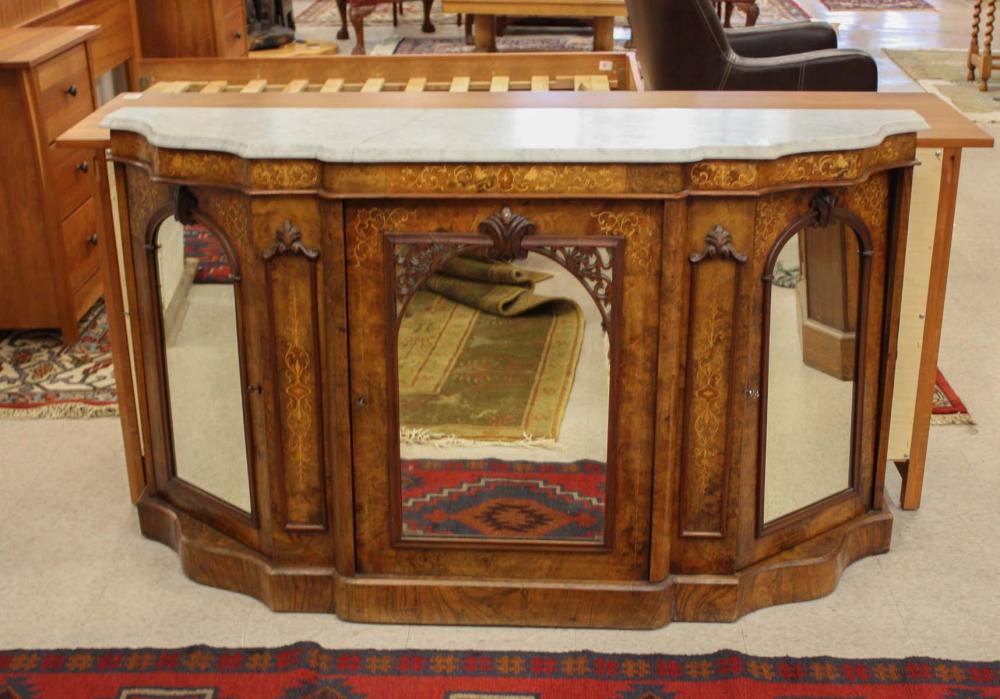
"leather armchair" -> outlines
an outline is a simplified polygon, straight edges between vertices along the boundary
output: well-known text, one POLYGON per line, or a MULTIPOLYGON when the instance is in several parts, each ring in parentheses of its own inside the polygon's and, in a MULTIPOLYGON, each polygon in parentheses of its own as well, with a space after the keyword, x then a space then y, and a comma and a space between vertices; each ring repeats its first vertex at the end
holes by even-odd
POLYGON ((754 90, 877 91, 877 67, 873 58, 863 51, 836 48, 836 36, 831 26, 824 23, 801 22, 730 30, 724 29, 709 0, 626 0, 641 68, 649 90, 754 90))

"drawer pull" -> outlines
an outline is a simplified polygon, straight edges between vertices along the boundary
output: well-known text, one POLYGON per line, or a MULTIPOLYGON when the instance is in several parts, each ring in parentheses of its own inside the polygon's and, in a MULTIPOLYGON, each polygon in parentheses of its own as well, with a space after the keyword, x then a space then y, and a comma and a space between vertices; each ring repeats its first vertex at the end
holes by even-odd
POLYGON ((77 85, 71 84, 65 91, 67 95, 72 97, 76 97, 78 93, 77 85))
POLYGON ((76 170, 81 173, 87 173, 89 170, 89 162, 83 161, 76 166, 76 170))
POLYGON ((242 39, 242 32, 238 31, 236 31, 233 35, 235 39, 240 40, 238 39, 242 39))
POLYGON ((98 242, 98 235, 95 233, 89 236, 87 240, 88 244, 92 246, 97 246, 98 242))

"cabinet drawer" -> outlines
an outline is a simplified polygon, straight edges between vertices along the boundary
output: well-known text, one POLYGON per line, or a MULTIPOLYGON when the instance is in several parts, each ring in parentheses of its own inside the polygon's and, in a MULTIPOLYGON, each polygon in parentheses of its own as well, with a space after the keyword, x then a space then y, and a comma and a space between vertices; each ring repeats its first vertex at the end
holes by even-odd
POLYGON ((92 112, 94 107, 86 50, 84 45, 79 45, 62 54, 43 63, 36 69, 39 88, 39 111, 49 143, 70 127, 92 112))
POLYGON ((60 218, 64 218, 73 212, 91 195, 94 174, 92 158, 86 150, 59 148, 52 144, 49 148, 49 162, 52 175, 53 187, 60 218))
POLYGON ((246 23, 242 8, 238 7, 225 16, 223 24, 223 47, 222 56, 231 58, 245 56, 247 52, 246 23))
POLYGON ((89 199, 62 223, 62 230, 66 253, 67 269, 71 288, 74 292, 93 276, 98 266, 99 259, 96 241, 97 231, 93 198, 89 199))

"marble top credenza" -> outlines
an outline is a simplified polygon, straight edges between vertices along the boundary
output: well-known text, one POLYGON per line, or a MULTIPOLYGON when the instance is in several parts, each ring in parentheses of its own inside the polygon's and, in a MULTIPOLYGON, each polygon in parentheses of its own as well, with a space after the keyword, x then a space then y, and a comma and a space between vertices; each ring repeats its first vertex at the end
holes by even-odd
POLYGON ((157 99, 123 98, 105 119, 114 169, 122 255, 143 456, 138 508, 143 533, 177 548, 189 577, 258 597, 276 610, 325 611, 356 621, 655 627, 673 620, 733 620, 755 608, 828 594, 847 563, 888 549, 892 522, 882 497, 916 132, 926 129, 926 120, 909 110, 709 110, 646 108, 335 109, 321 101, 291 108, 227 105, 225 95, 206 105, 157 99), (806 264, 818 250, 839 253, 848 272, 854 345, 849 377, 834 377, 810 367, 800 342, 800 305, 830 282, 806 264))

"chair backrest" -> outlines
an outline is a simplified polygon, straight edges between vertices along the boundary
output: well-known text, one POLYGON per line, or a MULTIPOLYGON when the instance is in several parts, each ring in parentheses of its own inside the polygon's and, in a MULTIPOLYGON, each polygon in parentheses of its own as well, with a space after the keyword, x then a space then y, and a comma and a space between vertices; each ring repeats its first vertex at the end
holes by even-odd
POLYGON ((639 59, 648 88, 657 90, 718 89, 729 67, 732 51, 721 23, 710 0, 626 0, 639 59))

